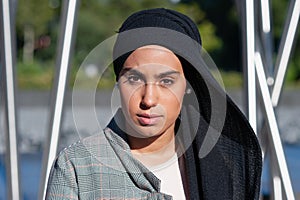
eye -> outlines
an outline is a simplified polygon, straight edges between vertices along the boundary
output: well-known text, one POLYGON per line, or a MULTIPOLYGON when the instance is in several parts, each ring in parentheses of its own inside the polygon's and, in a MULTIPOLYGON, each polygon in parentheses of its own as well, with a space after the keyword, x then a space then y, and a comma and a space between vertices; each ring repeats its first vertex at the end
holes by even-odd
POLYGON ((161 80, 160 83, 161 86, 167 86, 165 87, 170 86, 174 84, 174 80, 170 78, 165 78, 161 80))
POLYGON ((127 78, 128 82, 132 84, 135 84, 143 82, 142 78, 140 76, 136 75, 129 75, 127 78))

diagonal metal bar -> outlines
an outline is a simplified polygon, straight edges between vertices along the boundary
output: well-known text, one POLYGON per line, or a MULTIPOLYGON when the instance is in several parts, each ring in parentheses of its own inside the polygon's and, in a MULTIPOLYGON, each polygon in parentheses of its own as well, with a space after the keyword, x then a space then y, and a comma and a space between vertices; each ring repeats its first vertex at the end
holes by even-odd
POLYGON ((275 68, 279 70, 277 70, 276 78, 272 93, 272 100, 273 106, 277 106, 279 101, 280 95, 282 88, 285 75, 287 67, 291 52, 292 46, 294 41, 297 28, 297 25, 299 21, 300 9, 300 0, 294 0, 290 2, 290 4, 288 12, 288 17, 286 18, 283 35, 280 43, 278 56, 276 61, 275 68))
POLYGON ((262 40, 260 40, 262 47, 260 50, 263 56, 264 60, 264 65, 266 72, 268 85, 272 85, 274 84, 274 80, 273 76, 274 76, 273 55, 273 50, 272 35, 271 31, 272 31, 271 27, 270 12, 270 7, 269 0, 260 0, 260 4, 261 8, 260 11, 261 21, 260 26, 261 24, 260 39, 262 40))
POLYGON ((270 13, 269 0, 262 0, 260 1, 261 5, 261 10, 262 22, 263 32, 265 33, 269 33, 271 31, 270 20, 270 13))
POLYGON ((263 102, 264 107, 266 112, 266 116, 269 127, 271 133, 271 137, 273 144, 277 160, 277 164, 279 168, 280 173, 287 198, 287 199, 291 200, 295 199, 288 170, 282 145, 279 133, 279 131, 272 103, 269 90, 266 82, 266 78, 260 53, 256 51, 255 56, 255 65, 257 73, 258 80, 261 91, 263 102))
MULTIPOLYGON (((288 15, 286 19, 282 39, 281 37, 281 42, 277 58, 276 65, 277 73, 275 78, 271 78, 276 81, 275 82, 271 96, 272 106, 275 107, 278 105, 279 98, 281 93, 284 79, 287 68, 288 61, 290 57, 292 45, 295 40, 295 35, 299 18, 299 12, 300 4, 299 6, 300 1, 298 0, 296 1, 291 1, 289 7, 288 11, 288 15)), ((277 176, 281 173, 281 168, 277 167, 274 164, 271 169, 273 178, 272 181, 273 191, 273 195, 274 199, 282 199, 282 195, 281 191, 282 181, 285 181, 286 176, 282 176, 281 179, 277 176)), ((265 152, 267 144, 271 150, 270 155, 271 162, 276 162, 277 158, 277 153, 273 151, 277 147, 274 143, 266 144, 269 142, 261 140, 265 152)), ((285 159, 281 161, 286 164, 285 159)), ((265 65, 269 65, 268 61, 265 65)), ((273 140, 269 135, 270 140, 273 140)), ((270 48, 266 48, 269 49, 270 52, 270 48)), ((264 132, 263 130, 260 132, 264 132)))
POLYGON ((17 119, 16 115, 15 94, 14 67, 15 55, 13 45, 13 36, 12 17, 11 12, 12 10, 11 5, 9 0, 2 0, 1 5, 1 34, 2 38, 1 39, 1 58, 3 68, 4 66, 5 78, 5 109, 7 145, 7 167, 6 165, 7 175, 8 191, 7 198, 10 199, 16 200, 20 199, 19 167, 18 158, 17 135, 17 119))
POLYGON ((45 148, 42 172, 41 186, 40 190, 39 199, 45 199, 46 190, 51 167, 54 160, 57 154, 58 142, 62 119, 63 111, 64 100, 68 74, 72 51, 75 29, 77 12, 79 5, 79 0, 65 0, 62 8, 63 14, 61 20, 61 32, 56 66, 57 72, 55 79, 53 91, 53 107, 51 107, 50 128, 48 135, 48 143, 45 148))
POLYGON ((267 112, 265 113, 267 117, 260 132, 266 132, 269 127, 270 134, 259 134, 264 154, 267 148, 272 156, 272 163, 275 163, 272 173, 273 178, 274 198, 279 199, 283 198, 281 190, 283 180, 284 189, 287 199, 294 199, 289 176, 287 181, 286 176, 288 173, 282 147, 281 144, 281 150, 274 144, 274 140, 281 142, 274 112, 274 107, 277 106, 286 69, 296 31, 297 24, 299 20, 299 0, 295 0, 291 1, 288 13, 288 16, 285 23, 284 33, 282 38, 278 57, 277 58, 276 67, 278 68, 272 93, 270 98, 270 95, 268 85, 272 85, 274 78, 272 59, 270 57, 273 48, 270 42, 271 31, 269 13, 264 11, 271 8, 265 0, 261 0, 261 18, 255 18, 255 11, 253 6, 254 2, 250 1, 236 2, 242 8, 245 6, 241 16, 245 25, 243 32, 246 57, 244 56, 245 63, 244 74, 246 81, 247 87, 245 88, 247 92, 247 113, 249 121, 253 128, 257 129, 256 108, 256 84, 255 70, 259 79, 260 77, 259 87, 263 96, 264 107, 267 112), (253 62, 258 62, 253 58, 258 56, 256 53, 254 57, 255 47, 261 51, 259 54, 260 68, 258 72, 258 67, 253 64, 253 62), (262 32, 257 32, 255 24, 257 21, 262 23, 262 32), (264 64, 267 68, 269 77, 266 80, 266 75, 264 71, 264 64), (264 53, 265 62, 263 64, 260 53, 264 53), (262 46, 257 47, 259 42, 263 42, 262 46), (275 126, 270 126, 270 119, 275 126), (284 160, 279 162, 279 158, 283 158, 284 160), (262 89, 262 83, 264 88, 262 89))

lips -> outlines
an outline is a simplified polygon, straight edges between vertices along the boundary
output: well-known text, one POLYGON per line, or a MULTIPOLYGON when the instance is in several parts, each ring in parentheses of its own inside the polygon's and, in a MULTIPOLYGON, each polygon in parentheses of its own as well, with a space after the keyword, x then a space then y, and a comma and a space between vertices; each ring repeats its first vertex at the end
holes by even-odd
POLYGON ((137 114, 137 118, 140 124, 145 126, 149 126, 157 124, 159 122, 163 116, 158 114, 148 114, 144 113, 142 114, 137 114))

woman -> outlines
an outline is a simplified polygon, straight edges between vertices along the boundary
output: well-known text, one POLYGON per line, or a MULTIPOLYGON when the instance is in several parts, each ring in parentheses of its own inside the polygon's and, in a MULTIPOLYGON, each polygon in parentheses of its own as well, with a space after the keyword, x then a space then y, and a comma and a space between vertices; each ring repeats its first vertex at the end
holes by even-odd
POLYGON ((46 199, 229 199, 258 199, 259 193, 262 160, 260 148, 255 135, 249 124, 243 115, 210 74, 206 66, 208 61, 202 58, 201 38, 196 25, 186 16, 178 12, 166 9, 150 9, 135 13, 127 18, 121 27, 114 48, 114 66, 120 97, 121 107, 106 128, 98 134, 82 140, 61 152, 54 164, 49 179, 46 199))

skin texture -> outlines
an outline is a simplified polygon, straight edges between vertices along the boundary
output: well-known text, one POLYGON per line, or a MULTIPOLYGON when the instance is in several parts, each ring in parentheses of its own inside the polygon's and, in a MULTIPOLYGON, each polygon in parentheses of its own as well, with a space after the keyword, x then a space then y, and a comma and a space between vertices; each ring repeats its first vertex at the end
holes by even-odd
POLYGON ((186 87, 186 82, 181 63, 174 53, 166 48, 156 45, 149 45, 137 49, 129 56, 125 62, 118 82, 121 98, 122 110, 126 119, 125 127, 131 149, 138 157, 142 154, 144 158, 147 153, 150 157, 158 153, 162 157, 169 157, 170 152, 175 152, 175 135, 174 130, 175 122, 180 112, 183 99, 186 87))

